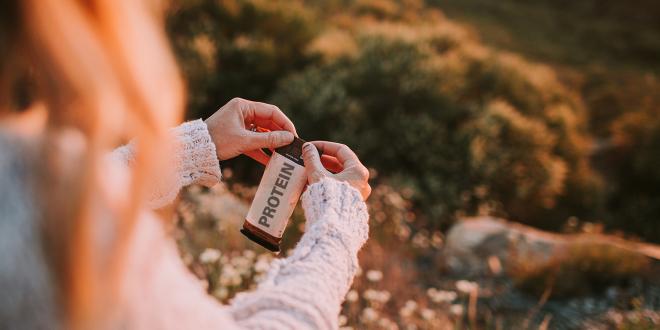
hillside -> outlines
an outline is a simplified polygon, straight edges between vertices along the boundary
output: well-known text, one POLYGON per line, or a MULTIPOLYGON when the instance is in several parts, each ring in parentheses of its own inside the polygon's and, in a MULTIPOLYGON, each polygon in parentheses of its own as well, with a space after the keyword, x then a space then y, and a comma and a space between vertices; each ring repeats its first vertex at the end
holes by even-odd
MULTIPOLYGON (((188 117, 205 117, 234 96, 272 102, 292 118, 302 138, 335 140, 352 146, 371 170, 374 192, 368 203, 372 221, 371 239, 361 254, 362 272, 344 304, 341 320, 357 328, 394 328, 412 324, 419 328, 466 327, 507 328, 519 326, 570 328, 587 324, 606 324, 613 327, 651 326, 658 317, 657 285, 648 281, 642 262, 626 268, 628 253, 599 253, 599 247, 585 250, 574 259, 555 256, 557 261, 525 274, 563 274, 557 279, 531 275, 522 282, 510 273, 499 276, 454 274, 443 259, 447 231, 468 216, 495 216, 557 233, 612 234, 612 240, 660 242, 660 169, 660 109, 658 4, 642 0, 634 6, 614 2, 437 0, 283 1, 248 0, 240 1, 182 0, 174 2, 166 23, 189 87, 188 117), (568 281, 581 266, 594 271, 579 279, 604 283, 585 293, 565 296, 553 281, 568 281)), ((223 302, 254 284, 272 258, 237 236, 234 225, 223 222, 222 207, 229 198, 244 206, 230 206, 233 218, 250 200, 263 169, 246 158, 223 163, 227 185, 211 191, 194 189, 185 193, 180 210, 183 253, 193 270, 209 282, 209 291, 223 302)), ((293 247, 304 229, 301 210, 296 211, 283 243, 285 249, 293 247)))

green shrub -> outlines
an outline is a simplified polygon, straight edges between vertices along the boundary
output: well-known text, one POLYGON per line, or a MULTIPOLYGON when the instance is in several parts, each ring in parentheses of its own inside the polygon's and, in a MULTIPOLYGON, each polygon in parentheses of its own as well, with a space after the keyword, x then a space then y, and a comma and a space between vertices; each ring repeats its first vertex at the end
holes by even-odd
POLYGON ((597 182, 587 166, 586 139, 582 133, 583 110, 577 98, 564 90, 548 69, 530 64, 514 56, 495 53, 473 43, 449 24, 447 30, 427 25, 405 26, 387 23, 369 25, 354 34, 359 48, 357 55, 347 56, 326 64, 312 67, 283 81, 271 101, 286 109, 297 124, 300 133, 307 138, 336 140, 353 146, 368 166, 374 167, 393 184, 414 189, 417 204, 436 225, 449 224, 457 213, 474 214, 488 206, 489 212, 507 215, 517 219, 556 228, 568 215, 589 214, 594 207, 590 199, 578 196, 569 203, 558 205, 569 190, 587 191, 596 189, 597 182), (570 178, 574 173, 584 176, 587 180, 570 178))
MULTIPOLYGON (((660 188, 660 122, 658 118, 660 108, 654 107, 649 108, 623 115, 613 123, 613 147, 608 153, 608 161, 613 170, 611 191, 608 203, 612 213, 608 220, 610 227, 619 228, 656 241, 660 240, 660 188)), ((659 101, 656 106, 660 105, 659 101)))
MULTIPOLYGON (((571 215, 596 221, 601 214, 602 194, 598 179, 589 168, 584 108, 578 96, 565 89, 549 68, 532 64, 512 54, 498 52, 483 46, 464 29, 449 21, 439 11, 427 10, 417 1, 336 1, 320 5, 308 2, 182 0, 173 7, 168 24, 171 37, 189 83, 191 117, 207 116, 233 96, 271 101, 292 117, 303 138, 341 141, 355 148, 367 165, 378 170, 381 179, 400 189, 407 188, 414 192, 415 207, 439 229, 449 225, 457 215, 491 213, 555 230, 571 215)), ((258 179, 261 170, 243 163, 235 168, 236 177, 258 179)))
POLYGON ((188 115, 198 117, 207 117, 233 97, 239 96, 250 99, 265 100, 271 92, 279 79, 314 60, 305 54, 305 48, 320 29, 314 11, 299 2, 258 0, 228 0, 224 1, 202 0, 181 0, 173 4, 167 23, 167 27, 176 52, 186 78, 190 92, 189 106, 191 110, 188 115))
POLYGON ((541 295, 547 290, 551 290, 553 297, 571 297, 590 294, 600 294, 609 286, 628 283, 635 278, 640 278, 649 275, 650 259, 640 253, 612 245, 591 241, 587 238, 572 243, 563 251, 543 262, 536 260, 523 259, 515 261, 510 276, 517 287, 527 292, 537 295, 541 295))

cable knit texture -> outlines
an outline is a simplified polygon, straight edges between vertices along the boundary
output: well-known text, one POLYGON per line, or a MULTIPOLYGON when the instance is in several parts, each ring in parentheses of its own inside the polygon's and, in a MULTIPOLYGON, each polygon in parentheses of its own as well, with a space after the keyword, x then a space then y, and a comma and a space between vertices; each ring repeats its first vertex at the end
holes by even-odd
MULTIPOLYGON (((164 178, 152 178, 147 207, 154 209, 169 204, 175 199, 181 187, 193 184, 199 184, 209 187, 220 181, 221 174, 214 144, 208 131, 206 124, 201 119, 184 123, 171 130, 174 137, 174 149, 170 151, 171 158, 168 163, 172 165, 171 171, 174 173, 164 178)), ((115 160, 131 166, 136 150, 136 143, 133 141, 127 145, 117 148, 110 156, 115 160)))
POLYGON ((351 284, 358 267, 357 252, 366 240, 368 235, 368 215, 366 207, 358 191, 347 184, 330 178, 326 178, 308 187, 303 197, 303 206, 307 220, 306 230, 301 240, 288 258, 275 260, 271 265, 270 271, 254 292, 239 294, 232 303, 232 314, 242 326, 250 328, 293 328, 334 329, 338 327, 338 318, 341 303, 351 284))
MULTIPOLYGON (((368 237, 368 215, 366 206, 357 190, 345 183, 327 178, 308 187, 302 203, 308 223, 306 231, 290 256, 273 262, 267 276, 254 291, 239 294, 229 307, 222 305, 206 293, 203 284, 186 268, 179 255, 174 241, 166 232, 161 221, 149 211, 142 212, 127 244, 127 258, 122 276, 119 312, 113 328, 138 329, 337 329, 340 306, 358 268, 357 253, 368 237)), ((0 260, 8 260, 31 251, 33 256, 25 260, 22 267, 2 265, 0 275, 3 293, 0 297, 0 324, 13 325, 22 317, 38 327, 60 328, 49 304, 49 284, 46 263, 41 254, 36 218, 27 216, 31 213, 15 209, 20 203, 0 203, 0 210, 5 218, 11 219, 0 233, 3 248, 0 260), (15 303, 18 296, 24 297, 21 304, 15 303), (34 314, 35 309, 48 312, 34 314), (10 283, 1 280, 16 278, 10 283)), ((174 179, 153 185, 159 189, 152 193, 151 207, 159 207, 174 199, 181 187, 193 183, 212 185, 220 179, 220 171, 214 147, 205 124, 201 121, 192 121, 172 130, 178 142, 172 158, 176 169, 174 179)), ((0 166, 0 187, 10 192, 20 192, 26 210, 31 210, 34 202, 15 180, 17 167, 0 166)), ((130 144, 114 151, 110 157, 116 166, 123 167, 132 163, 135 147, 130 144)), ((0 142, 0 165, 9 163, 18 156, 15 149, 3 147, 0 142)), ((105 228, 101 222, 113 220, 104 216, 94 224, 105 228)))

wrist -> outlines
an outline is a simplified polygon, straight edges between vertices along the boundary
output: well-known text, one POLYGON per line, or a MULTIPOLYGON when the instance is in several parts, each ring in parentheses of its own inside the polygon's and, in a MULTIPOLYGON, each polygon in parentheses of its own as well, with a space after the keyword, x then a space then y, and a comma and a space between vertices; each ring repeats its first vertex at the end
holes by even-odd
POLYGON ((345 182, 334 179, 329 177, 325 177, 307 187, 302 199, 302 204, 307 220, 306 227, 321 226, 332 232, 336 232, 350 249, 358 250, 366 240, 368 236, 368 213, 366 204, 365 204, 359 191, 345 182))
POLYGON ((219 153, 220 147, 217 142, 216 143, 217 139, 216 125, 213 125, 213 119, 214 118, 210 117, 205 120, 203 120, 203 124, 204 124, 213 144, 215 153, 215 157, 219 160, 222 160, 219 153))
POLYGON ((221 176, 219 164, 217 156, 217 147, 213 141, 213 137, 208 125, 203 121, 198 119, 193 121, 187 122, 174 129, 174 133, 177 137, 182 152, 177 153, 178 157, 179 171, 182 175, 190 177, 194 183, 210 186, 218 182, 221 176))

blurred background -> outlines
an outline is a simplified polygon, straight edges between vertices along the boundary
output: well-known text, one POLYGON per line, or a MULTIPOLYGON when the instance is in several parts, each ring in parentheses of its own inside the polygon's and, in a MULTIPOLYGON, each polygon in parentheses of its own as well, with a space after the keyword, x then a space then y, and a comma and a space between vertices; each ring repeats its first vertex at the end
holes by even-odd
MULTIPOLYGON (((316 1, 220 0, 173 0, 165 24, 188 85, 188 118, 206 118, 234 96, 276 104, 293 120, 302 139, 337 141, 351 146, 370 169, 374 191, 369 201, 372 238, 361 253, 361 271, 342 309, 341 325, 362 329, 464 329, 561 329, 584 328, 650 329, 660 327, 660 287, 657 282, 660 233, 660 3, 654 0, 588 0, 576 1, 554 0, 340 0, 316 1)), ((177 233, 184 258, 194 272, 208 282, 209 292, 222 301, 228 301, 237 292, 253 286, 274 257, 237 233, 264 168, 246 157, 223 163, 225 183, 208 191, 194 186, 183 193, 177 211, 180 223, 177 233)), ((297 210, 285 235, 284 250, 292 248, 303 230, 302 210, 297 210)))

